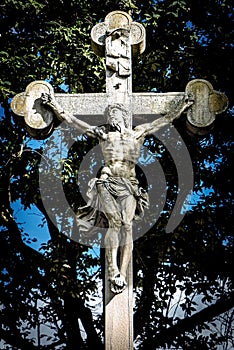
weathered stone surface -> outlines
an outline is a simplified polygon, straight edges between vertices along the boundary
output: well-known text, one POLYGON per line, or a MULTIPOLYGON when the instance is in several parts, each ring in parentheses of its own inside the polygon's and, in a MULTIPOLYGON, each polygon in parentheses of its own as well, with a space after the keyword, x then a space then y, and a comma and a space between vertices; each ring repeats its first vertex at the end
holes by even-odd
MULTIPOLYGON (((97 115, 99 116, 103 115, 105 109, 109 104, 109 100, 107 94, 103 93, 92 93, 88 94, 55 94, 55 98, 62 107, 71 114, 79 116, 79 118, 87 118, 87 116, 92 116, 94 126, 97 121, 97 115)), ((129 105, 131 109, 133 115, 151 115, 164 114, 168 113, 172 104, 174 103, 176 104, 184 98, 185 94, 184 92, 179 92, 177 93, 133 93, 130 100, 129 105)))
POLYGON ((98 118, 96 117, 103 115, 105 108, 108 104, 108 99, 106 93, 100 93, 78 94, 62 94, 58 93, 60 94, 55 94, 56 101, 67 111, 71 114, 79 116, 79 118, 90 116, 94 119, 94 124, 98 118))
POLYGON ((187 84, 186 89, 186 93, 192 95, 194 99, 195 103, 187 113, 187 119, 193 126, 201 128, 205 128, 213 123, 217 114, 222 113, 227 108, 228 104, 228 100, 226 96, 222 93, 214 90, 212 85, 207 81, 203 79, 194 79, 187 84))
MULTIPOLYGON (((132 261, 131 257, 127 273, 127 278, 128 288, 121 293, 116 295, 110 291, 109 285, 106 286, 105 291, 105 350, 133 350, 133 286, 133 278, 132 261)), ((107 261, 106 263, 106 279, 105 277, 106 283, 109 283, 107 274, 108 268, 107 261)))

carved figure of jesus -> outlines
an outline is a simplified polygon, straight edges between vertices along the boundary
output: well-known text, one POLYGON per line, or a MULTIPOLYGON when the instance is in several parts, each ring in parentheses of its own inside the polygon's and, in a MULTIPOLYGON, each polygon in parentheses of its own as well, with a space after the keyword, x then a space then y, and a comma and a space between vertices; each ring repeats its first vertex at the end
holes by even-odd
MULTIPOLYGON (((97 195, 108 223, 108 227, 104 239, 105 252, 108 265, 108 276, 110 283, 110 288, 113 293, 121 293, 127 286, 126 278, 127 270, 131 256, 133 247, 132 230, 132 224, 137 212, 143 214, 144 209, 147 205, 147 194, 140 188, 136 176, 135 167, 140 155, 140 151, 146 136, 158 130, 180 116, 193 102, 185 99, 177 111, 161 117, 150 123, 141 124, 133 129, 128 127, 129 113, 122 104, 115 104, 108 106, 105 112, 107 119, 107 127, 102 127, 92 126, 65 112, 51 96, 47 94, 42 94, 42 98, 43 104, 49 106, 54 112, 60 120, 64 120, 68 123, 92 137, 98 139, 101 147, 105 163, 101 171, 100 177, 95 179, 95 184, 93 188, 97 195), (119 265, 118 262, 118 252, 120 252, 119 265)), ((82 220, 85 220, 85 214, 81 214, 82 220)))

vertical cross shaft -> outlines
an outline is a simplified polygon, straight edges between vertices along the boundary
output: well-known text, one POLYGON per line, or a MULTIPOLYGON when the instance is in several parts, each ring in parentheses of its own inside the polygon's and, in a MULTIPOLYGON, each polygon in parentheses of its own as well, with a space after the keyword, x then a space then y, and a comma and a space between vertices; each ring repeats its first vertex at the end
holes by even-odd
MULTIPOLYGON (((106 89, 108 104, 111 105, 117 103, 123 104, 131 112, 132 94, 132 52, 136 54, 144 51, 145 41, 145 34, 144 27, 140 24, 133 22, 129 15, 120 11, 115 11, 108 14, 105 19, 105 22, 97 24, 93 29, 91 33, 94 51, 99 55, 106 57, 106 89)), ((106 261, 105 268, 105 350, 133 350, 133 286, 132 259, 129 263, 126 279, 127 279, 127 288, 121 293, 117 295, 111 292, 108 279, 108 267, 106 261)), ((132 127, 132 112, 129 117, 128 126, 132 127)))

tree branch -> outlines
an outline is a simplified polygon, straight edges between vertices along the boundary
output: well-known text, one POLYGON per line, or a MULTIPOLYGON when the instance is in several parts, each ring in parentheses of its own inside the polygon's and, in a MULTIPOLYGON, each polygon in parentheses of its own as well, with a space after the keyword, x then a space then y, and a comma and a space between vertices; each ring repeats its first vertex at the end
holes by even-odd
POLYGON ((202 310, 191 316, 178 321, 175 325, 161 331, 149 340, 149 344, 145 344, 148 350, 154 350, 158 347, 167 344, 171 344, 174 339, 175 339, 177 335, 182 333, 187 332, 193 329, 197 326, 209 321, 210 321, 217 316, 225 312, 234 307, 234 291, 228 295, 221 298, 214 304, 202 310))

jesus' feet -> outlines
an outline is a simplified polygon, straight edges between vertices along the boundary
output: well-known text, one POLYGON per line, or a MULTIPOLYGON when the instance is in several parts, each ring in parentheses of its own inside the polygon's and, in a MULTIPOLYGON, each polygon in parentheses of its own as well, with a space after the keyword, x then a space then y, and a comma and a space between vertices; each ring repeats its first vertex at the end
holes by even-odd
POLYGON ((127 287, 127 283, 124 277, 124 276, 119 273, 110 278, 110 288, 112 292, 116 294, 120 293, 127 287))

